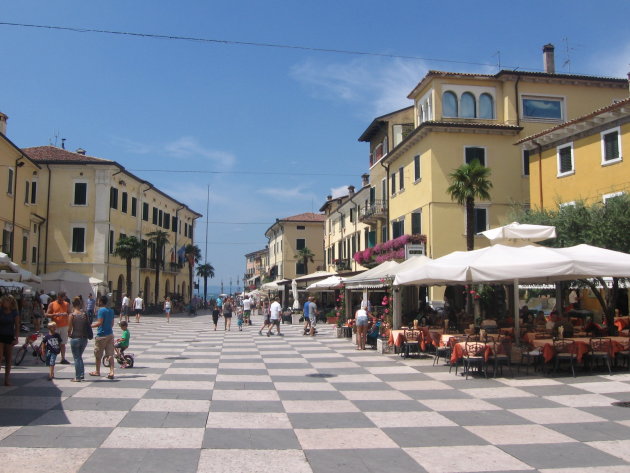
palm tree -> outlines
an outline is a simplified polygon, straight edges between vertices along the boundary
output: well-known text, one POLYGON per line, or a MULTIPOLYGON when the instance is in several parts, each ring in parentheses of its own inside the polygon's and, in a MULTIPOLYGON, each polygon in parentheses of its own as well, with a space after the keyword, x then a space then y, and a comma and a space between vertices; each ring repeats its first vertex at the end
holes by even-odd
POLYGON ((185 246, 184 252, 188 262, 189 282, 189 301, 192 301, 193 287, 193 271, 194 265, 200 261, 201 257, 201 251, 197 245, 189 244, 185 246))
POLYGON ((468 164, 465 164, 454 170, 449 176, 451 184, 446 190, 450 195, 452 200, 465 207, 466 213, 466 226, 467 250, 471 252, 474 248, 474 211, 475 199, 489 200, 490 196, 489 191, 492 187, 492 183, 489 179, 492 170, 481 165, 479 161, 475 159, 468 164))
POLYGON ((133 235, 131 236, 126 236, 120 237, 116 244, 113 254, 125 260, 126 262, 126 292, 128 297, 131 297, 132 291, 132 260, 141 257, 143 250, 142 243, 133 235))
POLYGON ((308 261, 313 262, 314 262, 314 254, 311 250, 306 247, 297 251, 299 252, 293 257, 295 258, 302 261, 304 268, 304 274, 308 274, 307 265, 308 265, 308 261))
POLYGON ((204 308, 207 300, 207 282, 208 278, 213 278, 215 275, 214 271, 214 267, 209 263, 205 263, 198 266, 196 270, 196 275, 203 278, 204 284, 204 308))
POLYGON ((169 233, 161 230, 156 230, 146 234, 149 243, 152 243, 155 247, 155 287, 154 302, 156 306, 158 305, 159 295, 159 289, 160 269, 162 265, 162 256, 163 250, 166 244, 169 243, 169 233))

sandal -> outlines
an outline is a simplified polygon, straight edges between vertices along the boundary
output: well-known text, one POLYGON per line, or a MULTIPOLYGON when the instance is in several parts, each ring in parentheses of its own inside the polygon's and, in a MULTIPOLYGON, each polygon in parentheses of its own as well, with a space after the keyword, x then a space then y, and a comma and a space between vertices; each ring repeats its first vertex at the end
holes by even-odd
POLYGON ((108 376, 107 374, 107 379, 113 380, 114 379, 114 375, 113 374, 109 374, 108 376))
POLYGON ((101 376, 100 373, 94 372, 90 372, 89 375, 92 376, 99 377, 101 376))
POLYGON ((77 378, 73 378, 75 379, 71 379, 71 382, 81 382, 81 379, 77 378))

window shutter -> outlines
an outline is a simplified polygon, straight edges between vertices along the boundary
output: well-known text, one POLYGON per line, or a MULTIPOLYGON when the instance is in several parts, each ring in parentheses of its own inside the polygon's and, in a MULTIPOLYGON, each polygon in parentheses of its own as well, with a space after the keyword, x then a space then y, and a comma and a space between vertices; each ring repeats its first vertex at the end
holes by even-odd
POLYGON ((605 155, 604 159, 607 161, 617 159, 619 158, 618 135, 617 131, 606 134, 604 137, 604 143, 605 155))
POLYGON ((571 152, 571 147, 565 147, 560 150, 560 173, 566 173, 572 171, 571 152))

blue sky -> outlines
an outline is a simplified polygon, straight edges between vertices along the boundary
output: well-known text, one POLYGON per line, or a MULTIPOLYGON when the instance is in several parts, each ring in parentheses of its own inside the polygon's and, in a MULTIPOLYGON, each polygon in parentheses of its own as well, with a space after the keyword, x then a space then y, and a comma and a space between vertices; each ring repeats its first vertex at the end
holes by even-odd
MULTIPOLYGON (((216 267, 216 282, 240 279, 244 271, 244 254, 265 246, 264 230, 277 218, 319 209, 327 195, 351 184, 358 185, 368 162, 367 145, 356 140, 375 116, 409 105, 406 96, 428 69, 496 73, 498 50, 503 68, 542 69, 542 44, 555 43, 557 71, 625 77, 630 68, 630 4, 627 0, 591 1, 488 1, 484 2, 400 0, 392 3, 369 0, 268 1, 152 0, 67 1, 25 0, 3 3, 0 21, 162 34, 373 52, 480 64, 344 55, 300 50, 214 44, 0 26, 3 65, 0 92, 0 111, 9 115, 8 136, 21 147, 47 145, 66 137, 67 149, 84 148, 92 155, 115 160, 205 215, 207 186, 211 189, 209 222, 250 222, 209 225, 208 260, 216 267), (153 172, 148 169, 230 172, 226 174, 153 172), (255 174, 259 172, 285 172, 293 175, 255 174)), ((197 226, 197 244, 205 250, 205 217, 197 226)))

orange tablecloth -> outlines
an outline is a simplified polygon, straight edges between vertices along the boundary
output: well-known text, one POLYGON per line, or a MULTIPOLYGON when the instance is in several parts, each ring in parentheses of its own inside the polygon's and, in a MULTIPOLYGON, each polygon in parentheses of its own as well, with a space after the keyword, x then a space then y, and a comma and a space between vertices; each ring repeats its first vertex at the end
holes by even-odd
MULTIPOLYGON (((466 342, 458 342, 454 347, 451 356, 451 363, 455 364, 456 363, 465 356, 467 355, 465 347, 466 342)), ((486 362, 492 353, 492 344, 485 344, 484 357, 486 362)))
MULTIPOLYGON (((535 347, 543 347, 543 355, 545 362, 550 362, 555 355, 555 351, 552 339, 536 339, 531 343, 535 347)), ((581 363, 584 355, 588 353, 590 348, 590 338, 572 338, 566 340, 572 340, 575 342, 576 360, 581 363)), ((611 339, 612 343, 612 351, 611 356, 615 356, 620 351, 627 349, 629 340, 627 337, 606 337, 611 339)))

